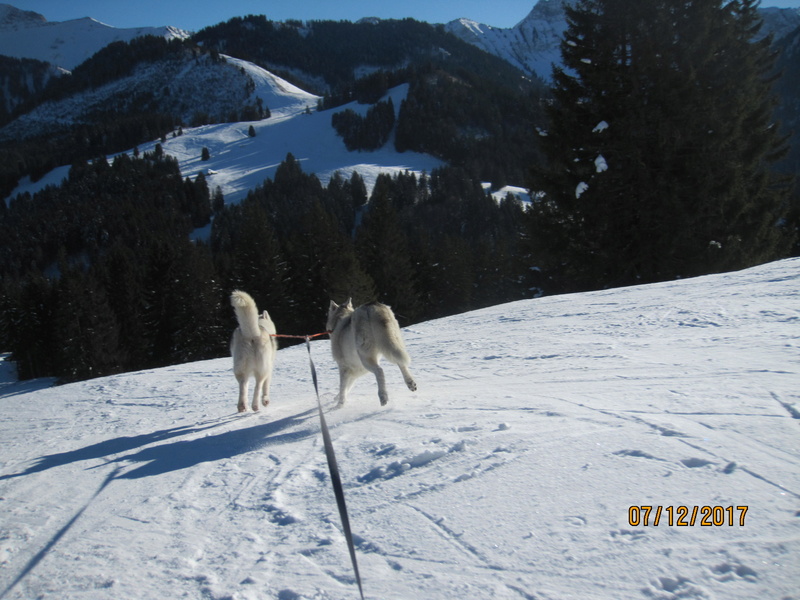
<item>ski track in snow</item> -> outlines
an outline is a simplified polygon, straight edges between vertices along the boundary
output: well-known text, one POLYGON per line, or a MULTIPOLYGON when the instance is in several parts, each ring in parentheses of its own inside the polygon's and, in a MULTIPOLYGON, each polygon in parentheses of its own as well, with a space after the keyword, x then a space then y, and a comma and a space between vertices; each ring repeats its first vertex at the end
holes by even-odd
MULTIPOLYGON (((404 331, 419 392, 408 392, 396 367, 384 363, 391 401, 380 408, 374 379, 360 378, 345 408, 333 409, 338 376, 325 339, 311 344, 346 493, 366 598, 651 599, 796 598, 800 549, 800 418, 800 258, 744 271, 676 282, 522 301, 415 325, 404 331), (744 526, 632 526, 628 521, 629 506, 748 506, 744 526)), ((35 382, 6 383, 0 389, 0 598, 67 598, 356 599, 357 590, 330 485, 305 347, 295 346, 279 351, 270 405, 259 414, 235 414, 236 384, 227 358, 38 389, 35 382)))

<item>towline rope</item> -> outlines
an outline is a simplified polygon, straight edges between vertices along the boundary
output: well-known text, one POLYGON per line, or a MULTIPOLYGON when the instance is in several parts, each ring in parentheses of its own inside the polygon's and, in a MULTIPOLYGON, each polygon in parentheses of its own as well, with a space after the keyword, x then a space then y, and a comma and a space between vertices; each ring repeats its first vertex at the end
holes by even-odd
POLYGON ((363 590, 347 508, 341 479, 328 427, 324 415, 320 397, 317 375, 311 352, 310 342, 312 338, 330 334, 327 330, 326 332, 305 336, 270 334, 274 337, 280 337, 304 339, 308 353, 312 379, 316 394, 323 441, 333 489, 339 513, 361 599, 364 600, 363 590))
POLYGON ((307 340, 318 337, 330 334, 332 332, 327 331, 308 335, 300 335, 278 334, 270 334, 271 337, 285 338, 300 339, 307 340))

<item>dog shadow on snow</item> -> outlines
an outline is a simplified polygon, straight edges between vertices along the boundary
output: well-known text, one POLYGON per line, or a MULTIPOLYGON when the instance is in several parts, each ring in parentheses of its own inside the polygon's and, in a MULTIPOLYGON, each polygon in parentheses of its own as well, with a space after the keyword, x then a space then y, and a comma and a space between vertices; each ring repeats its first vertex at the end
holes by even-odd
POLYGON ((262 424, 210 435, 209 430, 235 420, 235 416, 210 421, 193 426, 183 426, 135 436, 122 436, 72 451, 43 456, 24 472, 0 476, 0 481, 22 476, 81 461, 104 458, 141 448, 138 452, 115 457, 99 465, 93 465, 90 469, 115 463, 120 463, 106 477, 92 496, 60 530, 56 532, 49 542, 33 556, 6 588, 0 592, 0 600, 6 597, 52 550, 93 502, 114 480, 144 478, 192 467, 204 462, 211 462, 255 451, 271 444, 297 440, 316 434, 317 430, 312 427, 281 433, 287 429, 301 424, 313 417, 317 409, 311 409, 298 414, 262 424), (154 446, 150 444, 188 435, 201 435, 194 439, 172 441, 154 446), (126 471, 126 466, 132 463, 142 465, 126 471))
POLYGON ((216 434, 208 433, 213 429, 242 418, 233 416, 200 423, 196 425, 171 428, 134 436, 121 436, 71 451, 42 456, 26 469, 18 473, 0 475, 0 481, 23 476, 78 462, 107 458, 106 462, 88 468, 95 468, 115 463, 142 464, 134 469, 116 474, 115 479, 135 479, 185 469, 201 463, 229 458, 257 450, 269 444, 295 440, 314 434, 315 430, 307 429, 285 433, 280 433, 307 420, 314 415, 317 409, 309 409, 304 412, 273 421, 216 434), (165 443, 158 443, 170 439, 201 435, 190 440, 180 439, 165 443))
POLYGON ((219 461, 258 450, 269 445, 295 441, 315 434, 317 430, 310 428, 304 428, 281 434, 285 430, 301 424, 314 416, 316 409, 310 409, 304 412, 274 421, 216 434, 210 434, 188 440, 179 440, 164 444, 144 448, 138 452, 120 457, 110 462, 122 462, 130 464, 143 463, 139 466, 118 475, 116 479, 136 479, 158 475, 193 467, 201 463, 219 461))

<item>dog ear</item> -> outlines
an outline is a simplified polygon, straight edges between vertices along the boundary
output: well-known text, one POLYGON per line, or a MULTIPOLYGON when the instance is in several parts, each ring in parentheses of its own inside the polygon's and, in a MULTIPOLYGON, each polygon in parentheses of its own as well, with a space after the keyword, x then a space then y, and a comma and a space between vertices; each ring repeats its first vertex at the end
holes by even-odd
POLYGON ((348 309, 352 309, 353 307, 352 302, 352 298, 348 298, 346 305, 346 306, 348 309))
POLYGON ((339 306, 332 300, 331 299, 329 307, 329 311, 335 311, 339 306))

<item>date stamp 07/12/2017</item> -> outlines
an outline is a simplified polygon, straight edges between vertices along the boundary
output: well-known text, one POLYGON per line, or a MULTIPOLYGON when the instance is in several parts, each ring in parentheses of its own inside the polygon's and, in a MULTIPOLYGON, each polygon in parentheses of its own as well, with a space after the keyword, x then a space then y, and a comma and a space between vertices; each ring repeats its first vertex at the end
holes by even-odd
POLYGON ((641 506, 630 506, 628 510, 628 524, 633 527, 640 526, 657 526, 661 525, 676 526, 693 526, 697 525, 709 527, 720 526, 744 526, 748 506, 678 506, 645 505, 641 506))

